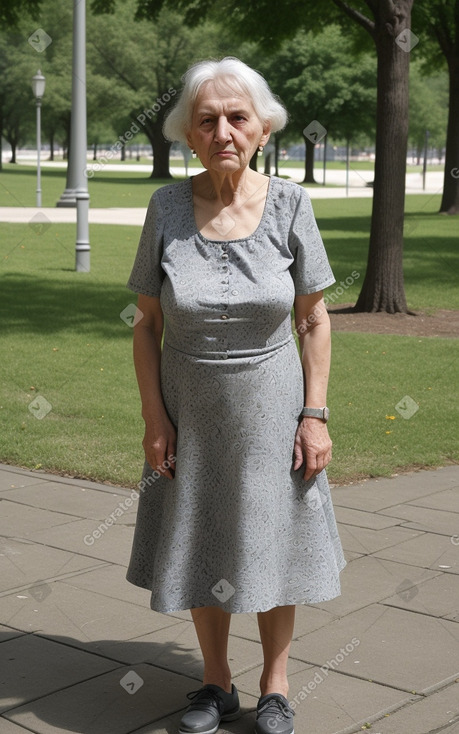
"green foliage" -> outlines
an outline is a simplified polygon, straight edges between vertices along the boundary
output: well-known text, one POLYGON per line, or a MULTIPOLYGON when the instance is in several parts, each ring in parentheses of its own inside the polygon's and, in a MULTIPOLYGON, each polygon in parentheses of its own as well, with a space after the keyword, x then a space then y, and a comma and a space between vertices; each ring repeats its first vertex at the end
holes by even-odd
POLYGON ((424 149, 425 131, 429 130, 429 145, 441 149, 445 147, 446 135, 448 98, 448 79, 445 71, 439 71, 433 75, 428 77, 422 75, 421 68, 422 62, 416 61, 411 63, 410 76, 410 115, 409 140, 420 151, 424 149))
POLYGON ((8 28, 14 28, 18 23, 24 14, 29 14, 36 18, 38 16, 41 4, 41 0, 0 0, 0 24, 8 28))
POLYGON ((374 131, 376 104, 376 64, 373 56, 367 54, 353 59, 351 44, 338 25, 328 25, 320 34, 300 30, 291 40, 285 41, 277 52, 266 58, 260 67, 274 89, 278 89, 290 115, 290 128, 294 127, 299 138, 304 127, 314 119, 319 120, 327 129, 332 139, 354 139, 363 132, 370 134, 374 131))

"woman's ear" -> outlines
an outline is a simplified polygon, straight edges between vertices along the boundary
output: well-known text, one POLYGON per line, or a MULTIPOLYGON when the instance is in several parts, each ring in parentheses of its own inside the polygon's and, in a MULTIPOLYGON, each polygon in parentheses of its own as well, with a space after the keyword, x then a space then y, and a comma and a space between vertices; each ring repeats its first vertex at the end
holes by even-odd
POLYGON ((271 131, 271 127, 269 123, 263 128, 263 132, 262 137, 260 142, 264 145, 266 145, 269 140, 271 131))

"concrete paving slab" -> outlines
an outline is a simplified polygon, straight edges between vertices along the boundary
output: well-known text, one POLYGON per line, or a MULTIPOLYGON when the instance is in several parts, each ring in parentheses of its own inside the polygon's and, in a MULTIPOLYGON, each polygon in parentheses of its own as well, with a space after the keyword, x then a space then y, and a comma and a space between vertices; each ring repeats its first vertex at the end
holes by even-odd
POLYGON ((10 476, 12 481, 16 481, 19 485, 25 478, 37 479, 39 483, 47 482, 54 483, 52 482, 63 484, 69 486, 76 486, 111 494, 116 493, 122 494, 128 496, 132 490, 128 488, 122 487, 109 482, 99 482, 77 478, 63 474, 47 472, 41 469, 37 469, 31 470, 6 464, 0 463, 0 471, 6 475, 10 476))
POLYGON ((116 523, 101 530, 97 529, 103 526, 96 520, 84 520, 72 522, 72 533, 66 532, 65 527, 59 526, 45 530, 30 533, 29 538, 39 543, 87 556, 100 561, 107 561, 127 566, 130 558, 134 528, 116 523), (100 533, 97 537, 93 533, 100 533))
POLYGON ((320 603, 316 606, 329 612, 334 615, 339 617, 377 602, 395 593, 402 586, 404 590, 407 586, 414 585, 420 581, 428 579, 440 574, 440 571, 431 571, 400 563, 387 561, 371 556, 364 556, 349 563, 341 574, 341 596, 329 601, 320 603))
POLYGON ((434 734, 459 734, 459 683, 456 682, 446 688, 399 710, 374 723, 372 729, 373 734, 399 734, 423 732, 434 734))
POLYGON ((118 664, 62 644, 32 635, 24 635, 0 644, 0 661, 2 697, 0 709, 3 713, 27 702, 101 674, 118 667, 118 664))
POLYGON ((41 580, 53 578, 84 569, 96 568, 100 566, 101 562, 86 556, 40 545, 33 543, 29 540, 20 540, 0 538, 0 591, 8 593, 12 589, 21 588, 30 584, 36 584, 41 580))
POLYGON ((454 545, 450 537, 429 533, 424 534, 393 547, 376 552, 373 557, 381 559, 395 560, 399 563, 451 573, 459 573, 459 545, 454 545))
POLYGON ((334 672, 324 673, 317 665, 289 675, 289 701, 295 712, 294 725, 296 734, 337 734, 350 728, 354 731, 361 731, 361 725, 383 710, 390 709, 401 705, 411 698, 406 693, 392 688, 334 672))
POLYGON ((61 734, 65 732, 81 732, 85 734, 125 734, 185 708, 189 702, 186 697, 186 693, 196 689, 196 682, 185 677, 148 665, 122 667, 19 707, 8 713, 8 719, 26 727, 39 734, 61 734))
MULTIPOLYGON (((298 604, 295 610, 295 618, 294 637, 301 636, 309 632, 322 627, 334 620, 336 616, 325 610, 316 607, 312 605, 308 605, 298 604)), ((234 636, 238 636, 248 640, 259 642, 260 638, 257 615, 256 613, 246 613, 242 614, 233 614, 231 618, 230 629, 230 635, 234 636)))
POLYGON ((51 527, 59 525, 64 525, 76 521, 73 516, 56 511, 44 510, 16 503, 8 498, 2 497, 0 500, 0 535, 7 537, 17 537, 28 538, 30 534, 40 530, 46 530, 51 527))
POLYGON ((4 718, 4 717, 0 716, 0 730, 1 734, 30 734, 30 729, 26 729, 4 718))
POLYGON ((383 604, 402 608, 437 617, 455 618, 459 613, 459 583, 454 574, 443 573, 429 580, 418 583, 383 600, 383 604))
POLYGON ((376 530, 383 529, 401 524, 396 518, 392 518, 372 512, 337 506, 335 509, 335 514, 336 518, 339 523, 354 526, 363 527, 376 530))
POLYGON ((403 528, 408 528, 451 536, 455 534, 459 534, 459 518, 458 514, 452 512, 417 506, 408 503, 388 508, 380 512, 380 516, 384 515, 408 521, 403 523, 403 528))
POLYGON ((410 503, 418 506, 431 508, 437 510, 443 510, 449 512, 459 513, 459 496, 458 487, 456 487, 439 492, 433 495, 430 495, 412 500, 410 503))
POLYGON ((67 583, 55 582, 50 584, 37 585, 29 591, 4 597, 0 601, 0 608, 3 621, 10 620, 11 626, 29 632, 35 631, 54 638, 58 635, 68 644, 102 654, 116 641, 124 641, 147 634, 156 629, 179 623, 177 619, 161 615, 154 616, 149 608, 143 608, 118 599, 114 599, 74 587, 67 583))
MULTIPOLYGON (((203 661, 193 622, 179 622, 175 620, 175 624, 127 642, 118 643, 102 641, 98 643, 98 651, 103 654, 129 664, 146 663, 170 670, 189 677, 201 682, 203 675, 203 661)), ((261 643, 234 636, 230 636, 228 648, 228 659, 231 670, 234 676, 238 675, 262 663, 263 659, 261 643)))
POLYGON ((0 642, 3 642, 7 640, 15 638, 25 634, 24 632, 4 625, 0 625, 0 642))
MULTIPOLYGON (((187 610, 163 614, 150 609, 151 592, 127 582, 126 577, 126 567, 114 564, 110 565, 106 564, 94 569, 94 574, 91 569, 87 574, 84 570, 81 574, 72 575, 70 583, 77 588, 86 589, 116 599, 122 599, 150 610, 151 615, 160 619, 165 616, 166 619, 192 621, 191 612, 187 610)), ((155 625, 155 629, 163 625, 158 621, 155 625)), ((232 615, 234 620, 241 615, 232 615)))
POLYGON ((324 627, 336 618, 331 612, 319 608, 312 605, 297 605, 295 612, 295 623, 293 637, 295 638, 324 627))
POLYGON ((417 536, 421 532, 397 526, 376 530, 347 525, 341 523, 339 526, 339 533, 344 550, 357 552, 362 555, 367 555, 417 536))
POLYGON ((15 472, 3 469, 4 465, 0 465, 0 492, 7 492, 13 489, 17 489, 33 485, 40 482, 40 478, 32 475, 19 474, 15 472))
POLYGON ((372 479, 353 486, 336 487, 332 488, 332 494, 334 505, 358 509, 364 507, 368 512, 375 511, 405 502, 411 502, 420 498, 436 495, 441 492, 458 486, 458 474, 456 465, 453 465, 434 470, 428 470, 421 472, 414 472, 387 478, 372 479))
MULTIPOLYGON (((72 576, 70 582, 72 586, 94 592, 115 599, 120 599, 140 606, 149 609, 151 593, 150 591, 136 586, 130 583, 126 579, 126 567, 115 564, 107 564, 88 571, 84 570, 77 575, 72 576)), ((150 610, 153 616, 160 613, 150 610)))
MULTIPOLYGON (((257 701, 261 693, 259 684, 263 669, 262 663, 244 671, 233 675, 233 681, 236 686, 238 691, 256 697, 257 701)), ((288 673, 289 679, 294 675, 312 669, 312 665, 300 660, 293 659, 289 659, 288 664, 288 673)))
MULTIPOLYGON (((25 505, 46 510, 57 511, 80 518, 103 520, 114 511, 118 504, 124 500, 125 496, 116 492, 108 493, 89 489, 75 485, 69 485, 56 482, 43 482, 30 486, 16 489, 6 499, 25 505)), ((125 513, 135 516, 137 507, 129 509, 125 513)))
POLYGON ((374 604, 329 624, 325 634, 319 630, 292 642, 291 655, 306 662, 329 666, 333 669, 385 685, 419 693, 459 673, 459 628, 456 623, 379 604, 374 604))

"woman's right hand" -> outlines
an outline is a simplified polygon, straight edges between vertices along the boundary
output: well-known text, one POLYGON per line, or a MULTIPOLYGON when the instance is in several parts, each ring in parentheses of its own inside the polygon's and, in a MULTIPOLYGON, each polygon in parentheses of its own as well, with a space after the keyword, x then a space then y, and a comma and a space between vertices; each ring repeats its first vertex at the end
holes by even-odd
POLYGON ((159 471, 164 476, 169 479, 173 479, 175 474, 176 450, 176 431, 169 418, 166 417, 160 420, 145 420, 145 432, 142 444, 144 449, 146 460, 153 470, 159 471))

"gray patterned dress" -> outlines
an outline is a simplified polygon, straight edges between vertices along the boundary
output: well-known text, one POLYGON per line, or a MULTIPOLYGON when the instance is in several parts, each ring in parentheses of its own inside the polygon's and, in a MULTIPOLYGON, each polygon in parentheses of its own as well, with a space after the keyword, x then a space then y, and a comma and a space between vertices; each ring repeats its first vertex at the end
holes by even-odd
POLYGON ((165 318, 164 345, 161 362, 161 386, 166 409, 177 430, 176 474, 170 481, 145 464, 132 551, 127 580, 151 591, 151 609, 165 613, 212 605, 233 613, 265 611, 277 606, 322 602, 340 594, 339 572, 345 565, 325 470, 308 483, 303 480, 304 467, 292 470, 294 438, 304 400, 303 371, 292 332, 291 311, 295 294, 310 294, 331 285, 334 280, 306 191, 296 184, 271 176, 262 219, 252 236, 226 241, 212 241, 198 233, 194 216, 191 179, 161 188, 152 195, 128 287, 137 293, 160 298, 165 318))

